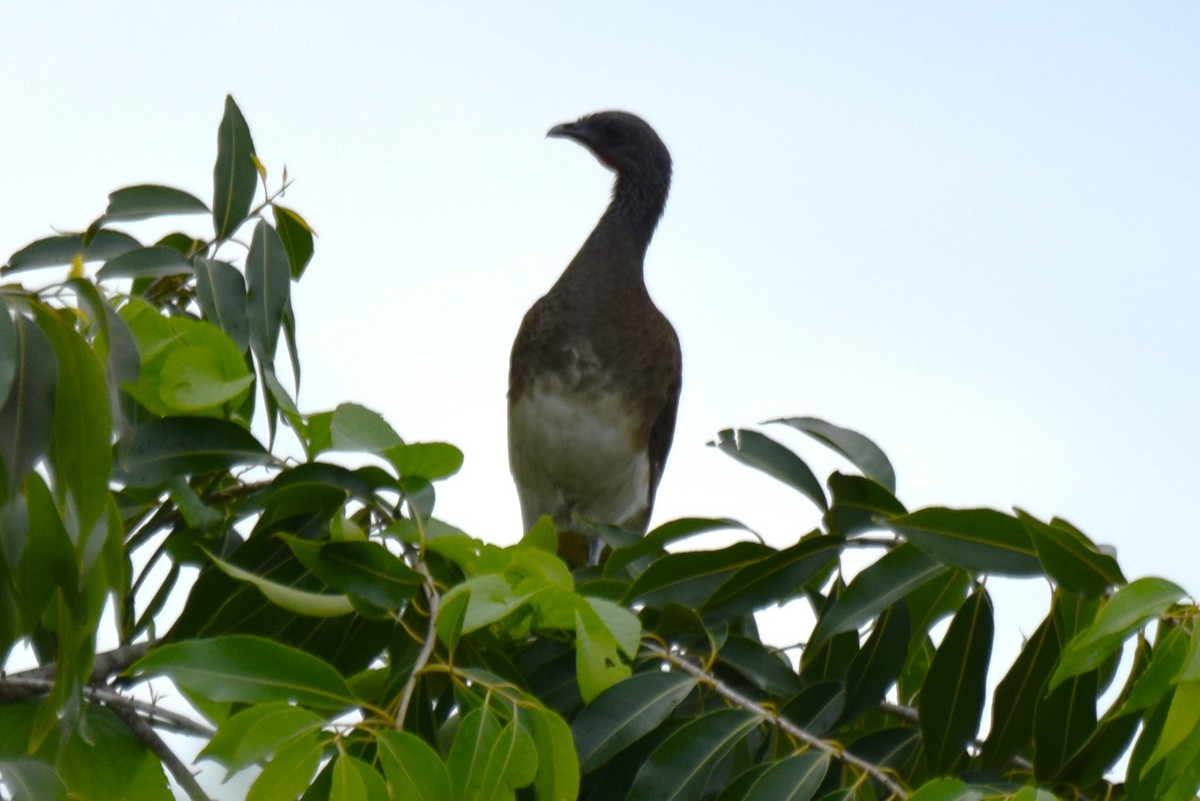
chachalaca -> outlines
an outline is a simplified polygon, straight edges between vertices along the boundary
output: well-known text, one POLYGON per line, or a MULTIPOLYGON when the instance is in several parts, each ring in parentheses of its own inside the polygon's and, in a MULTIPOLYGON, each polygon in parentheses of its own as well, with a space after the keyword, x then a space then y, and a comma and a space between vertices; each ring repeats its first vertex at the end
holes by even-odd
POLYGON ((651 300, 643 279, 644 256, 667 199, 672 169, 670 154, 656 132, 643 120, 623 111, 604 111, 553 127, 546 136, 574 139, 616 174, 611 202, 586 241, 550 290, 526 313, 512 348, 508 398, 509 456, 527 531, 541 515, 551 515, 558 530, 558 553, 573 567, 598 563, 605 545, 592 534, 587 521, 613 524, 644 534, 673 436, 681 384, 681 351, 676 331, 651 300))

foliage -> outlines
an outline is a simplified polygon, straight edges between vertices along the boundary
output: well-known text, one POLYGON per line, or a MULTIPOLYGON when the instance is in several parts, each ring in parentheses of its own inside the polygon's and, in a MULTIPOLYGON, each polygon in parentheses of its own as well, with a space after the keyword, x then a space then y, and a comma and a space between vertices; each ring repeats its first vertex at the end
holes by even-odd
POLYGON ((1200 783, 1200 616, 1179 587, 1156 577, 1127 582, 1114 558, 1065 521, 984 509, 906 509, 895 496, 895 476, 887 457, 864 436, 810 417, 771 421, 809 434, 854 467, 820 482, 799 455, 757 429, 720 431, 714 447, 784 482, 818 506, 823 524, 780 549, 730 520, 671 521, 642 538, 598 525, 612 552, 603 566, 571 573, 554 553, 554 529, 544 520, 509 548, 482 542, 434 517, 437 483, 456 473, 463 455, 449 444, 405 442, 379 414, 353 403, 310 414, 295 404, 300 373, 291 290, 313 256, 312 228, 270 186, 241 113, 230 98, 220 125, 211 205, 179 189, 142 185, 112 192, 106 212, 84 231, 44 238, 11 255, 4 276, 49 268, 67 277, 35 288, 9 281, 0 293, 0 654, 26 644, 42 666, 0 677, 0 775, 15 798, 169 798, 164 766, 194 799, 206 796, 158 732, 172 730, 205 740, 201 756, 236 772, 261 764, 251 799, 875 799, 1191 799, 1200 783), (1041 579, 1053 588, 1050 608, 998 683, 988 684, 994 627, 988 575, 1041 579), (212 234, 170 232, 148 245, 114 226, 184 215, 212 220, 212 234), (794 647, 763 643, 754 613, 790 603, 794 647), (186 716, 134 699, 137 690, 169 679, 193 705, 186 716), (666 550, 717 528, 733 531, 738 541, 714 550, 666 550), (1108 777, 1132 744, 1123 782, 1108 777))

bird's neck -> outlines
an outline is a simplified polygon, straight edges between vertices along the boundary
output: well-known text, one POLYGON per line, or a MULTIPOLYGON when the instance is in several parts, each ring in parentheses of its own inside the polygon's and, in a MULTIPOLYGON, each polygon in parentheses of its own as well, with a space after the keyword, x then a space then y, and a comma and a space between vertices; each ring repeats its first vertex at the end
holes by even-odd
POLYGON ((619 174, 614 185, 612 199, 597 228, 604 224, 620 226, 628 231, 640 253, 644 255, 658 223, 663 213, 669 188, 670 176, 639 172, 619 174))

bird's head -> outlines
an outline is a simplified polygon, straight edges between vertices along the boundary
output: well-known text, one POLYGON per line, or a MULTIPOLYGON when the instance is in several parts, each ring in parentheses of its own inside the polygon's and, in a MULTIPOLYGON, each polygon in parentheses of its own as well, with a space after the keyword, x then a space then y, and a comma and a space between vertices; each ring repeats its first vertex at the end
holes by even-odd
POLYGON ((584 116, 576 121, 556 125, 548 131, 547 136, 573 139, 590 150, 600 162, 621 176, 640 175, 670 181, 671 159, 667 148, 652 127, 636 115, 621 111, 603 111, 584 116))

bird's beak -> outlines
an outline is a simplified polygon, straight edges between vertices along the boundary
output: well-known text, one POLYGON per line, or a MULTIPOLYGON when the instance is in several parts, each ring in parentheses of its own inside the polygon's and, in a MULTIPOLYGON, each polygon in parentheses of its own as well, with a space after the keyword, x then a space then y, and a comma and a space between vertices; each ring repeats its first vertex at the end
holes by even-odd
POLYGON ((546 135, 547 138, 554 137, 570 138, 578 140, 579 139, 577 123, 570 122, 556 125, 549 130, 546 135))

